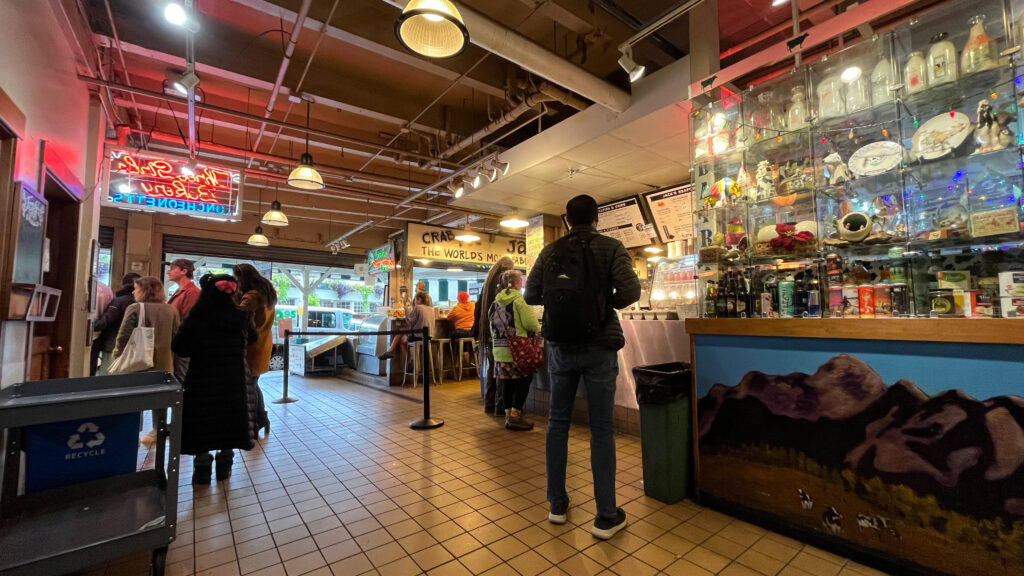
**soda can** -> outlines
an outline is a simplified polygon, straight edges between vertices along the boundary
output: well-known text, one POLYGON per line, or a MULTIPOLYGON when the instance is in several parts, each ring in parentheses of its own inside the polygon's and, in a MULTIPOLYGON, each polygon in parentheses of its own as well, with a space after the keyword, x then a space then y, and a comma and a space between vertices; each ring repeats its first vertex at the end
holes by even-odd
POLYGON ((831 317, 842 317, 843 313, 843 290, 842 286, 829 286, 829 300, 828 304, 831 317))
POLYGON ((891 286, 887 284, 879 284, 874 286, 874 304, 876 317, 892 317, 891 292, 891 286))
POLYGON ((893 317, 910 316, 910 299, 909 290, 907 284, 898 283, 891 285, 890 294, 891 307, 893 317))
POLYGON ((855 285, 844 285, 842 289, 843 296, 842 317, 851 317, 855 318, 859 316, 859 300, 858 287, 855 285))
POLYGON ((774 317, 773 306, 773 297, 771 293, 767 292, 762 292, 760 298, 760 313, 762 318, 770 318, 774 317))
POLYGON ((807 316, 812 317, 821 317, 820 294, 817 290, 810 290, 808 293, 807 309, 806 310, 807 316))
POLYGON ((786 280, 778 283, 779 290, 779 316, 785 318, 792 318, 794 314, 794 282, 786 280))
POLYGON ((859 312, 860 318, 875 318, 875 310, 874 287, 870 285, 858 286, 859 312))

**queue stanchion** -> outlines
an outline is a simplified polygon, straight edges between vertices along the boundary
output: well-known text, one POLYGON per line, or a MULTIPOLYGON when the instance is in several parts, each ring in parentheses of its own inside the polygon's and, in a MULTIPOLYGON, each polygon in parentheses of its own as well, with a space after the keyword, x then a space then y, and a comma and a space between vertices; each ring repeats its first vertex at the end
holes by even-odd
POLYGON ((284 366, 282 390, 282 397, 272 401, 272 403, 279 404, 293 403, 299 400, 288 396, 290 365, 290 343, 291 331, 285 329, 284 342, 284 366))
POLYGON ((417 419, 410 423, 410 428, 419 430, 430 429, 434 429, 444 425, 444 419, 432 418, 430 414, 430 389, 432 377, 432 371, 430 368, 430 342, 429 329, 425 326, 422 330, 422 365, 421 374, 423 381, 424 398, 423 399, 424 415, 422 419, 417 419))

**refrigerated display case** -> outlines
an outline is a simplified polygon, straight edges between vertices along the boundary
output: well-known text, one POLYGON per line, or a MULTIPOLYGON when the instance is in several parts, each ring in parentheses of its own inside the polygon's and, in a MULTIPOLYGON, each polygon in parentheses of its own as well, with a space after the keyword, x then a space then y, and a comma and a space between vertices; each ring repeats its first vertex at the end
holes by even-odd
POLYGON ((697 269, 695 256, 680 256, 682 257, 662 258, 657 262, 651 279, 650 298, 650 317, 660 319, 680 319, 700 316, 697 307, 698 298, 696 277, 697 269))

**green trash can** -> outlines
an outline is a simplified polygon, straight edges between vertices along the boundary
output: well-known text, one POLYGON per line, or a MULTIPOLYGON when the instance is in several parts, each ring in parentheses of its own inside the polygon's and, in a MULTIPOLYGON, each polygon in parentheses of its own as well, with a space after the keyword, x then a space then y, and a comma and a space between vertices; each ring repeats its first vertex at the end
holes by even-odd
POLYGON ((640 414, 642 460, 645 495, 671 505, 685 498, 690 494, 692 468, 691 373, 689 363, 674 362, 665 364, 637 367, 633 371, 640 414))

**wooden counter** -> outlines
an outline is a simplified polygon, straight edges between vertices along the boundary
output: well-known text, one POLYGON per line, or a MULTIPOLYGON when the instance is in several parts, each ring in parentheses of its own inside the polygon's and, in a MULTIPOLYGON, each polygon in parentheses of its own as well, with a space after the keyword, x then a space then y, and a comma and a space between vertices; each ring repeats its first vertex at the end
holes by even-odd
POLYGON ((707 318, 686 320, 686 330, 689 334, 753 336, 788 338, 815 338, 904 341, 1004 344, 1024 344, 1024 319, 952 318, 948 319, 870 318, 837 318, 817 319, 809 318, 765 319, 724 319, 707 318))

